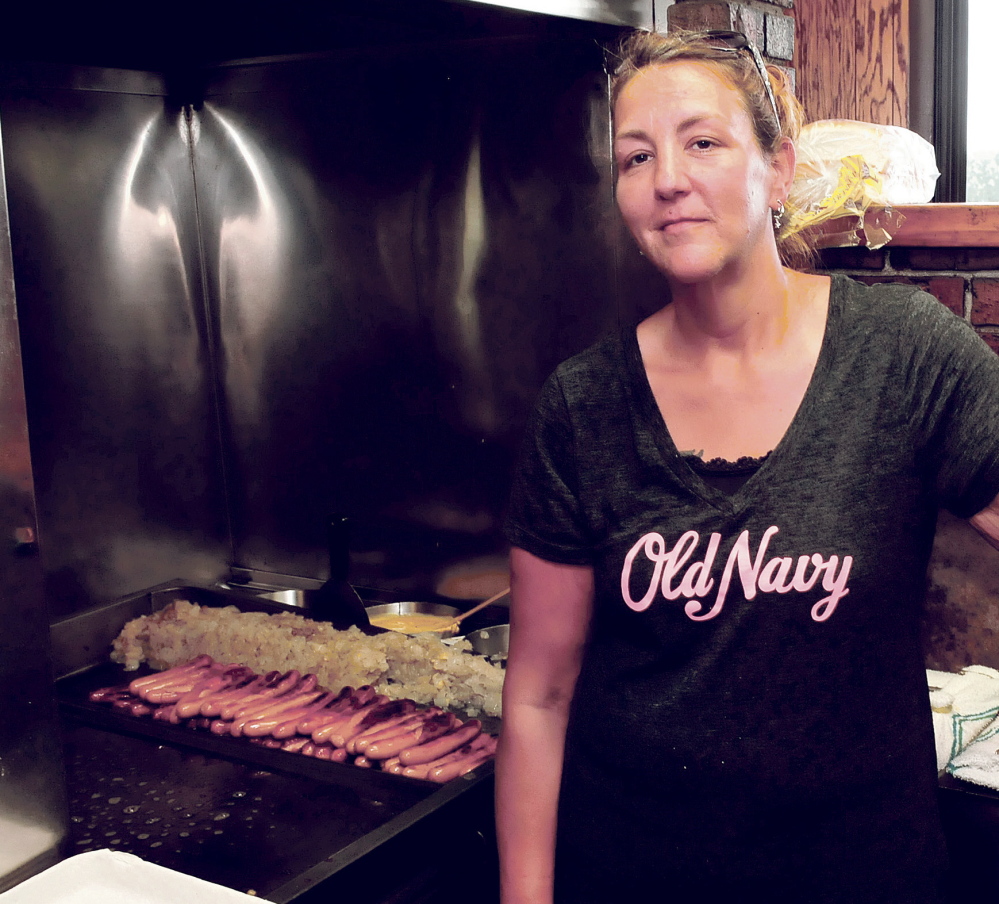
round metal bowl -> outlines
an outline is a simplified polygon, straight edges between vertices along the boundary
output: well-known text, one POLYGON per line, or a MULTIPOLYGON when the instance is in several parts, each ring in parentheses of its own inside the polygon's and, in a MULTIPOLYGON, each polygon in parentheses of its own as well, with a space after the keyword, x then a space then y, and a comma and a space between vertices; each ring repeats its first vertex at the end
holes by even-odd
POLYGON ((490 658, 499 659, 506 659, 508 650, 509 624, 502 624, 476 630, 465 635, 466 639, 471 643, 473 651, 490 658))
POLYGON ((437 616, 457 617, 461 611, 458 607, 445 604, 417 601, 367 605, 365 609, 369 616, 388 615, 425 614, 437 616))
POLYGON ((258 594, 263 598, 271 600, 291 606, 304 607, 308 607, 307 596, 310 591, 303 589, 285 588, 265 592, 258 594))
MULTIPOLYGON (((402 602, 371 605, 364 607, 369 619, 374 625, 374 620, 380 616, 394 616, 423 615, 444 618, 455 618, 462 612, 459 608, 445 604, 417 601, 406 601, 402 602)), ((402 631, 399 633, 419 633, 419 631, 402 631)))

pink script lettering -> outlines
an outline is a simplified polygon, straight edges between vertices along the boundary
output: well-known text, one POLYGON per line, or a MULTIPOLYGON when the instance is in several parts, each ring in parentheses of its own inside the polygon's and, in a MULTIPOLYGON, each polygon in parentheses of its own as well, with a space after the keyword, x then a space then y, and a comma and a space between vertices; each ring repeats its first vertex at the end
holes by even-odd
POLYGON ((691 620, 702 621, 714 618, 722 611, 734 576, 738 577, 745 599, 752 600, 758 592, 784 594, 792 592, 803 593, 810 590, 821 580, 821 587, 829 593, 811 607, 811 618, 820 623, 832 615, 841 599, 849 593, 848 580, 854 557, 832 555, 827 559, 820 554, 766 557, 770 542, 780 529, 772 525, 764 533, 754 555, 751 551, 749 530, 743 531, 733 545, 717 583, 717 591, 710 607, 706 610, 703 601, 716 586, 712 573, 721 541, 721 534, 711 533, 701 559, 691 561, 701 542, 700 533, 691 530, 683 533, 670 549, 660 533, 650 532, 639 539, 625 557, 621 575, 621 589, 624 602, 635 611, 644 611, 651 605, 658 592, 666 600, 685 599, 684 612, 691 620), (641 555, 653 564, 653 572, 648 588, 639 600, 631 596, 631 579, 634 562, 641 555))

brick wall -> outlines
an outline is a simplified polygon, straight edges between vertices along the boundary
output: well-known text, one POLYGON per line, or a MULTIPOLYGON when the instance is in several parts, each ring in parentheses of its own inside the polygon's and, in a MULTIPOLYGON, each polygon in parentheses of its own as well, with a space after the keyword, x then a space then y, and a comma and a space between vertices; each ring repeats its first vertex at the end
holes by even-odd
POLYGON ((667 24, 670 29, 679 28, 692 30, 707 29, 733 30, 743 32, 763 54, 776 64, 789 68, 794 52, 795 22, 792 12, 795 0, 771 0, 767 2, 737 2, 733 0, 676 0, 667 10, 667 24))
MULTIPOLYGON (((927 666, 951 671, 976 663, 999 669, 999 560, 996 552, 966 522, 944 513, 939 520, 928 576, 929 589, 923 627, 927 666)), ((858 248, 825 249, 821 255, 821 270, 842 273, 866 283, 893 282, 915 285, 925 289, 960 316, 970 321, 989 345, 999 353, 999 248, 886 247, 875 251, 858 248)))
POLYGON ((887 246, 874 252, 861 248, 826 249, 821 254, 821 268, 827 272, 840 272, 866 283, 895 282, 919 286, 932 294, 955 313, 971 322, 982 337, 999 353, 999 248, 964 248, 898 247, 887 246))

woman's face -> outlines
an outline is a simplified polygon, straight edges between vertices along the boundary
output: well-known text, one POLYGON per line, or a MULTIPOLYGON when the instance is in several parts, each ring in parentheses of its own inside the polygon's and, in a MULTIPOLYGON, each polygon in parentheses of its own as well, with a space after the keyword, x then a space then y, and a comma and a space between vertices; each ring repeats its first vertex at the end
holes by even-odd
POLYGON ((693 61, 678 61, 642 69, 626 84, 615 105, 614 151, 617 170, 616 200, 624 219, 643 253, 670 279, 679 283, 694 283, 720 276, 735 276, 754 262, 776 255, 770 209, 786 196, 794 164, 790 142, 772 159, 764 155, 754 135, 752 121, 737 90, 709 65, 693 61))

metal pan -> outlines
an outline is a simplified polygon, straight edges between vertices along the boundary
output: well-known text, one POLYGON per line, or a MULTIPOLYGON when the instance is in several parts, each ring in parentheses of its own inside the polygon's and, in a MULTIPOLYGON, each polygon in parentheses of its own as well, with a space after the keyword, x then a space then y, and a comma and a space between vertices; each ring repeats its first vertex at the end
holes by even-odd
MULTIPOLYGON (((365 608, 369 619, 374 624, 380 616, 417 616, 421 615, 452 619, 457 617, 461 612, 459 608, 445 604, 419 601, 405 601, 399 602, 370 605, 365 608)), ((415 631, 401 631, 401 633, 419 633, 415 631)))
POLYGON ((509 634, 509 624, 502 624, 475 630, 464 636, 471 643, 473 651, 490 658, 503 660, 507 658, 509 634))

